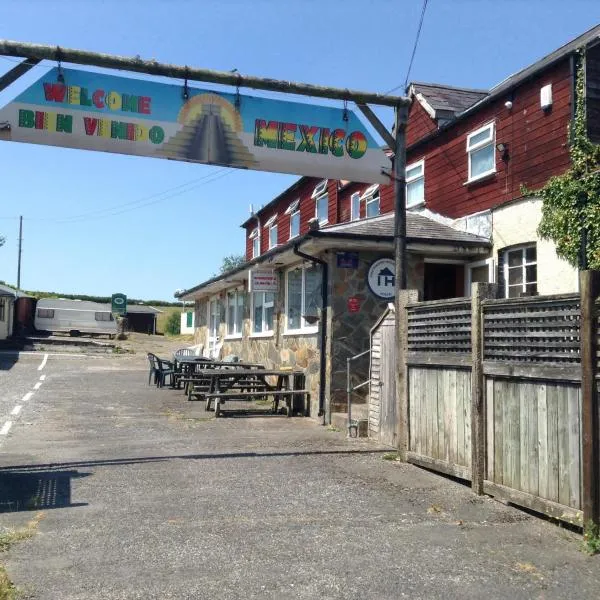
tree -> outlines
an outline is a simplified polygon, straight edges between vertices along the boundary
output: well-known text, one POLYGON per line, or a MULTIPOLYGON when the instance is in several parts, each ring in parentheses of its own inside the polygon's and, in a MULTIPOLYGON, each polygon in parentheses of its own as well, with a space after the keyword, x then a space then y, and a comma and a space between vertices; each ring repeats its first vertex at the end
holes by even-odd
POLYGON ((5 241, 5 238, 2 236, 0 236, 0 247, 4 245, 5 241))
POLYGON ((169 316, 165 324, 165 333, 169 335, 180 335, 180 313, 174 310, 169 316))
POLYGON ((543 199, 542 216, 537 232, 541 238, 553 241, 556 245, 557 254, 575 267, 600 269, 600 147, 589 140, 587 133, 585 91, 585 53, 580 51, 580 63, 577 69, 576 92, 576 107, 574 119, 570 126, 569 150, 572 166, 567 172, 560 176, 551 178, 541 190, 527 194, 539 196, 543 199))
POLYGON ((223 258, 222 263, 220 269, 220 273, 225 273, 229 271, 239 267, 244 264, 246 260, 244 255, 228 255, 223 258))

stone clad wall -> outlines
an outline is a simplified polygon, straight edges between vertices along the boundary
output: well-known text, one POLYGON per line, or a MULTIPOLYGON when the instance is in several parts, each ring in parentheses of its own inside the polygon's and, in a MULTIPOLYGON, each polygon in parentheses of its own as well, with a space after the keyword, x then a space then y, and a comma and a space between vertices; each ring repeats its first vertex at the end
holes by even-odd
MULTIPOLYGON (((332 309, 329 324, 329 329, 331 337, 329 386, 328 396, 330 400, 331 412, 345 411, 347 400, 346 392, 347 378, 347 359, 369 349, 370 341, 370 330, 386 308, 389 301, 377 297, 370 290, 367 284, 367 275, 372 262, 391 255, 378 252, 359 252, 359 264, 357 269, 337 267, 336 253, 332 252, 330 258, 330 304, 332 309), (356 298, 360 304, 360 310, 356 312, 349 312, 348 302, 349 298, 356 298)), ((422 258, 414 255, 409 255, 408 285, 412 289, 423 290, 424 263, 422 258)), ((369 355, 352 362, 351 380, 353 387, 369 378, 369 355)), ((352 402, 365 402, 368 391, 368 385, 353 392, 352 402)))

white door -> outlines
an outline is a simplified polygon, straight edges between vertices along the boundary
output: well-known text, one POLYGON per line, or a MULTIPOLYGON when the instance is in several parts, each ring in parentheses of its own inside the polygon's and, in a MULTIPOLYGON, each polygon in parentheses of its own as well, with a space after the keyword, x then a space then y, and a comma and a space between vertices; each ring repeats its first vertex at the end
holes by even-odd
POLYGON ((220 311, 219 300, 215 298, 209 301, 208 312, 208 337, 207 341, 208 355, 210 357, 214 357, 218 351, 220 316, 220 311))
POLYGON ((492 258, 470 263, 465 265, 465 297, 471 297, 471 287, 472 283, 480 282, 481 283, 495 283, 495 267, 494 260, 492 258))

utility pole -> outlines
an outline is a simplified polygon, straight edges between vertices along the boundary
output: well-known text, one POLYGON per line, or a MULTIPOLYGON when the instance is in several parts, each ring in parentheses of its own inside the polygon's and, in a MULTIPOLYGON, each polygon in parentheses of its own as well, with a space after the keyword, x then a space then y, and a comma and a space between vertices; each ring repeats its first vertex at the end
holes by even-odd
POLYGON ((18 261, 17 284, 17 290, 21 290, 21 266, 22 244, 22 234, 23 218, 24 217, 20 216, 19 230, 18 247, 18 261))

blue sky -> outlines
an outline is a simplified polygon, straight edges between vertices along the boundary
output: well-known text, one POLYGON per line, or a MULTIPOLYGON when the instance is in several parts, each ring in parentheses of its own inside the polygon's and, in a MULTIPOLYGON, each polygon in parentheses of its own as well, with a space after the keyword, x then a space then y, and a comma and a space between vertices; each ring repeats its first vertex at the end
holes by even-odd
MULTIPOLYGON (((296 176, 233 170, 187 163, 6 142, 0 142, 0 234, 7 238, 0 252, 0 280, 16 283, 18 215, 24 215, 22 288, 108 295, 119 290, 131 297, 172 300, 175 289, 190 287, 214 275, 224 255, 243 253, 244 237, 239 225, 248 218, 249 204, 260 207, 292 183, 296 176)), ((3 0, 0 38, 64 46, 221 70, 238 69, 240 73, 381 92, 403 86, 423 0, 279 0, 129 1, 3 0)), ((600 1, 590 0, 430 0, 410 80, 487 89, 600 22, 600 1)), ((2 106, 44 72, 40 66, 0 95, 2 106)), ((0 57, 0 74, 15 64, 0 57)), ((377 112, 390 125, 392 113, 384 109, 377 112)))

